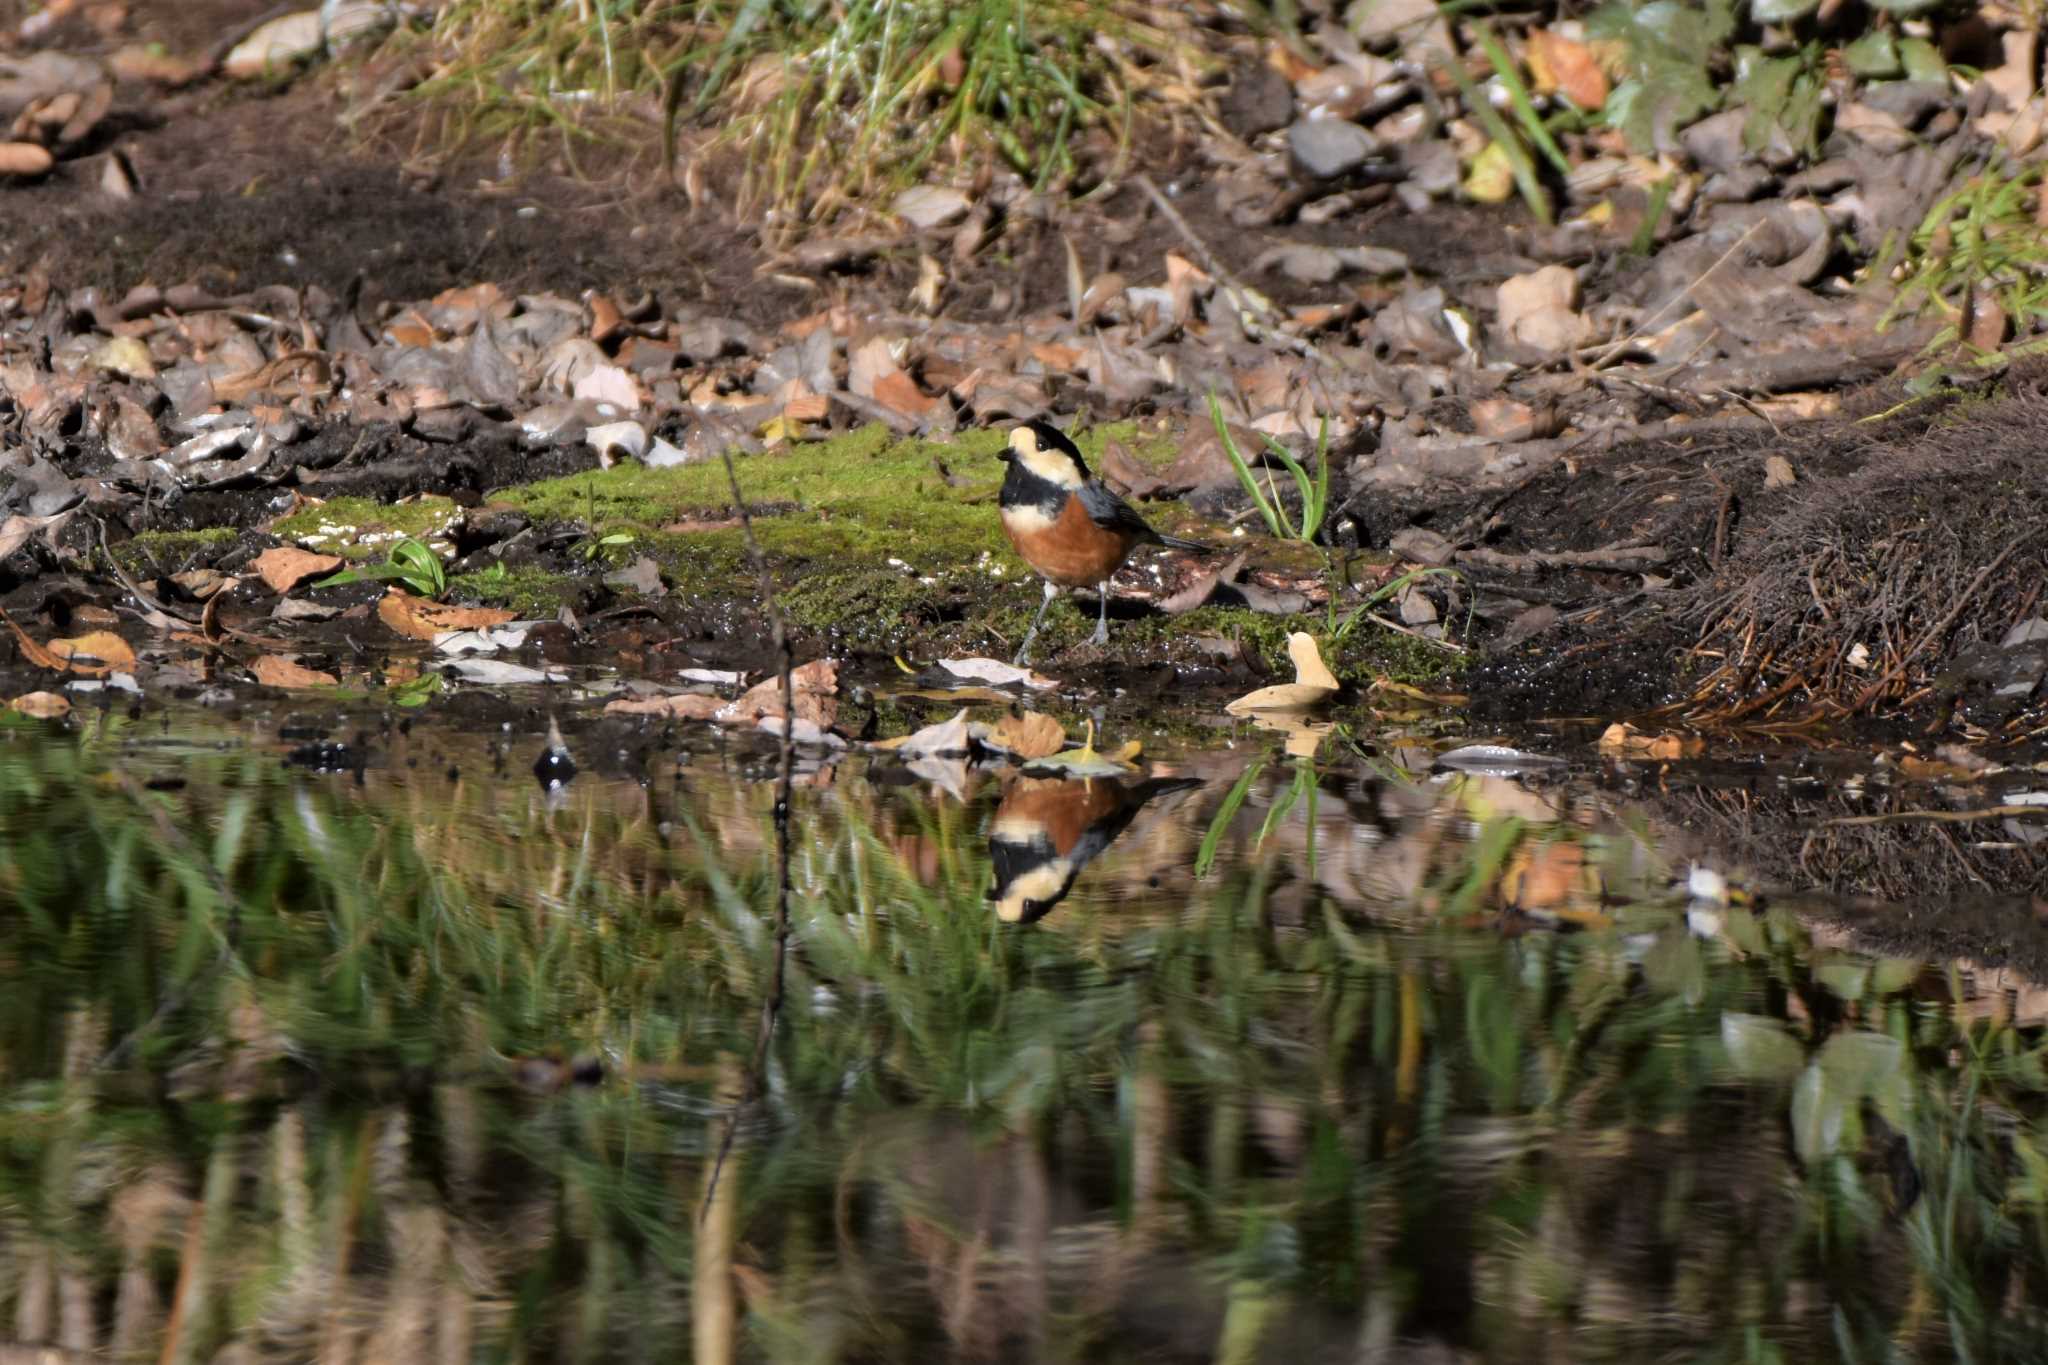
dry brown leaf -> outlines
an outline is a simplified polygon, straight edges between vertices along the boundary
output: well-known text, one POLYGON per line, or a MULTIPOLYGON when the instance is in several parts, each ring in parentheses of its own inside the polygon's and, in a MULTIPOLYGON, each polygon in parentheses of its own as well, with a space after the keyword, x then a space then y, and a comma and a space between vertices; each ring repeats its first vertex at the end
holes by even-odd
MULTIPOLYGON (((836 701, 837 665, 829 659, 819 659, 794 668, 791 673, 792 698, 797 719, 811 722, 823 729, 830 729, 836 718, 836 701)), ((784 715, 779 678, 771 677, 756 685, 734 702, 720 708, 715 718, 723 724, 750 724, 769 718, 779 719, 784 715)))
POLYGON ((74 638, 52 640, 49 645, 49 653, 62 661, 72 671, 97 677, 114 669, 129 670, 135 666, 136 656, 131 648, 119 635, 99 629, 74 638), (91 663, 79 663, 80 659, 95 661, 91 663))
POLYGON ((289 689, 339 686, 339 679, 334 675, 311 669, 278 655, 265 655, 256 659, 252 665, 252 671, 258 683, 270 687, 289 689))
POLYGON ((878 377, 874 385, 873 399, 906 417, 915 420, 923 420, 931 413, 936 400, 924 394, 910 377, 899 369, 878 377))
POLYGON ((1295 632, 1289 636, 1289 654, 1296 670, 1296 682, 1259 689, 1228 704, 1225 709, 1232 715, 1245 715, 1253 712, 1306 710, 1328 700, 1339 690, 1339 684, 1322 659, 1315 640, 1305 632, 1295 632))
POLYGON ((618 305, 605 295, 593 293, 588 300, 591 322, 589 335, 594 342, 601 343, 611 339, 622 329, 624 321, 622 313, 618 305))
POLYGON ((1579 110, 1591 113, 1602 109, 1609 94, 1609 81, 1593 52, 1587 45, 1539 28, 1528 34, 1527 57, 1536 88, 1543 93, 1560 90, 1579 110))
POLYGON ((500 625, 515 619, 516 613, 508 609, 448 606, 434 603, 392 588, 378 603, 378 618, 398 634, 414 639, 430 641, 443 631, 476 629, 500 625))
POLYGON ((329 573, 341 567, 345 560, 338 556, 312 552, 292 547, 277 547, 265 551, 253 561, 253 568, 272 591, 281 595, 287 593, 313 575, 329 573))
POLYGON ((1599 751, 1610 756, 1659 760, 1672 760, 1700 752, 1705 744, 1698 736, 1680 736, 1675 734, 1647 735, 1624 722, 1615 722, 1604 731, 1597 742, 1599 751))
POLYGON ((0 175, 27 176, 40 176, 50 171, 55 164, 51 153, 39 145, 25 142, 0 142, 0 175))
POLYGON ((69 518, 71 513, 67 511, 46 516, 10 515, 0 525, 0 559, 10 556, 36 534, 61 523, 69 518))
POLYGON ((608 702, 604 709, 605 714, 644 715, 668 719, 709 720, 726 705, 723 699, 705 694, 685 693, 639 699, 622 699, 608 702))
POLYGON ((1497 320, 1500 331, 1514 342, 1551 356, 1584 344, 1592 336, 1592 322, 1576 309, 1579 281, 1570 266, 1551 265, 1504 280, 1497 289, 1497 320))
POLYGON ((8 703, 9 707, 29 716, 46 719, 61 717, 70 711, 71 705, 65 697, 54 693, 39 691, 17 696, 8 703))
POLYGON ((1005 716, 994 726, 992 742, 1022 759, 1029 760, 1044 757, 1059 751, 1065 744, 1065 733, 1060 723, 1052 716, 1034 712, 1017 712, 1005 716))

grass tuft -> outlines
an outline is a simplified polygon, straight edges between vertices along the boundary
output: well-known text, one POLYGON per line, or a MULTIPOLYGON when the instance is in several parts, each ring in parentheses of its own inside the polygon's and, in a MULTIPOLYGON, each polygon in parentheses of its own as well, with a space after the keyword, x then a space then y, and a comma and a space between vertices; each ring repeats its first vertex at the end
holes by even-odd
POLYGON ((441 11, 431 32, 439 73, 416 92, 444 109, 447 140, 558 147, 573 169, 579 149, 600 141, 649 146, 649 115, 659 101, 664 158, 672 160, 678 124, 715 130, 709 143, 741 154, 741 205, 816 227, 852 205, 885 211, 892 196, 942 165, 974 176, 1004 165, 1037 190, 1083 189, 1115 171, 1128 147, 1136 102, 1188 103, 1213 62, 1190 15, 1124 0, 841 0, 833 5, 732 0, 630 6, 621 0, 456 0, 441 11))

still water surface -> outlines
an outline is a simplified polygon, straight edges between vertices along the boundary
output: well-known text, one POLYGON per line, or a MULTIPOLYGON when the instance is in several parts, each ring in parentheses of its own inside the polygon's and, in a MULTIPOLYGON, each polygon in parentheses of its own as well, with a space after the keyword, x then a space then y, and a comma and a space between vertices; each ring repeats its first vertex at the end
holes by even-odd
MULTIPOLYGON (((1783 893, 1754 897, 1700 820, 1687 830, 1614 764, 1447 772, 1428 750, 1331 743, 1309 760, 1253 736, 1204 752, 1157 744, 1140 773, 1086 781, 844 754, 799 772, 786 984, 766 1051, 756 1052, 775 963, 772 744, 739 738, 665 749, 632 731, 569 727, 578 774, 551 791, 533 777, 544 729, 416 730, 247 718, 0 724, 0 1337, 93 1357, 179 1361, 1827 1361, 2048 1359, 2048 1080, 2043 989, 1997 954, 1901 950, 1876 909, 1783 893), (1695 862, 1737 873, 1725 897, 1695 862)), ((1798 802, 1755 805, 1756 778, 1714 788, 1695 805, 1777 823, 1812 862, 1798 802)))

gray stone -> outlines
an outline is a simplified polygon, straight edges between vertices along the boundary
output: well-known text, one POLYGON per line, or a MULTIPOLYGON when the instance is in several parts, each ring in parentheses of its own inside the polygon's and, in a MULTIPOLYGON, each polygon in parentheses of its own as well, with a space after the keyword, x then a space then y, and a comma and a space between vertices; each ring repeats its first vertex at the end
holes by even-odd
POLYGON ((1358 169, 1380 152, 1380 143, 1368 130, 1356 124, 1336 119, 1310 119, 1296 122, 1289 128, 1287 136, 1289 149, 1296 165, 1308 175, 1321 179, 1333 179, 1358 169))
POLYGON ((1859 93, 1859 102, 1895 118, 1908 128, 1915 127, 1935 111, 1954 103, 1956 96, 1945 83, 1909 80, 1884 82, 1864 86, 1859 93))

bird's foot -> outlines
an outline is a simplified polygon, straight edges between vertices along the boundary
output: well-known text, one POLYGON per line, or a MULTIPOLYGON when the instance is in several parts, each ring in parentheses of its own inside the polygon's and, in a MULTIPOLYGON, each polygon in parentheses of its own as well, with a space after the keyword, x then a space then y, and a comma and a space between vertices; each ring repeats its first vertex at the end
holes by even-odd
POLYGON ((1097 628, 1090 638, 1090 643, 1098 647, 1106 645, 1109 639, 1106 623, 1099 623, 1097 628))

